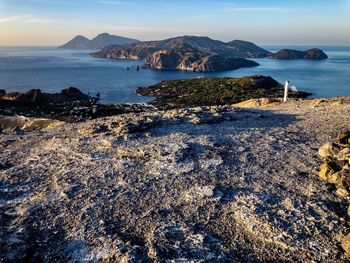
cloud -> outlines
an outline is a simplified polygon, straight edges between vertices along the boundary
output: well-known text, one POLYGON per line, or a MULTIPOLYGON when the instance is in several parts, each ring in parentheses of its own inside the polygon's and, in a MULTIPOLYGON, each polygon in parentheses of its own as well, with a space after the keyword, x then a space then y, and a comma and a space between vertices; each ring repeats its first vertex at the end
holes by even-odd
POLYGON ((257 12, 276 13, 289 13, 292 11, 289 9, 284 7, 278 6, 255 6, 241 5, 237 5, 229 4, 226 9, 227 11, 234 12, 257 12))
POLYGON ((23 15, 18 15, 12 16, 0 17, 0 23, 21 22, 19 23, 49 23, 58 22, 58 20, 44 18, 42 17, 36 17, 35 15, 29 14, 25 14, 23 15))
POLYGON ((17 16, 12 16, 0 17, 0 23, 12 22, 21 21, 25 19, 27 19, 32 16, 30 15, 15 15, 17 16))
POLYGON ((58 22, 58 20, 50 19, 41 18, 37 19, 34 18, 34 19, 23 20, 24 23, 51 23, 58 22))

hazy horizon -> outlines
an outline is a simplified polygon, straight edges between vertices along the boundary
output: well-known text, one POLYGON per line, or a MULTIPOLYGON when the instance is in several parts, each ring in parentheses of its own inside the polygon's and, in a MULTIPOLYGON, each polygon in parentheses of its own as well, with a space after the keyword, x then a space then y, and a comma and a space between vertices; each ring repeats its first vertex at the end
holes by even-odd
POLYGON ((111 34, 138 39, 142 41, 153 40, 158 40, 185 35, 207 36, 214 39, 225 41, 240 39, 249 41, 262 45, 287 45, 350 46, 350 1, 344 0, 336 0, 330 1, 322 0, 304 1, 300 0, 290 1, 264 0, 231 1, 227 0, 210 1, 178 0, 150 0, 146 2, 139 0, 42 0, 0 0, 0 46, 58 46, 70 40, 77 35, 83 35, 91 39, 101 33, 107 32, 111 34))

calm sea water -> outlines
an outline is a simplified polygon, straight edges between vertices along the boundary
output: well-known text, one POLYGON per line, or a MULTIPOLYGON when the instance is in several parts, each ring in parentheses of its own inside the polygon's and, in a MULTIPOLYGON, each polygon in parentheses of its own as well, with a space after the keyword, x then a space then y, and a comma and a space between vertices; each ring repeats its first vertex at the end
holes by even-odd
MULTIPOLYGON (((86 93, 95 94, 101 92, 102 102, 109 103, 122 103, 127 102, 131 103, 148 101, 150 98, 141 97, 135 94, 135 89, 140 86, 148 86, 167 79, 178 79, 198 77, 209 77, 226 76, 233 77, 259 74, 271 76, 281 82, 288 80, 300 90, 311 92, 316 97, 328 97, 350 95, 350 47, 321 47, 328 55, 330 59, 321 61, 291 60, 255 59, 260 65, 259 67, 242 69, 233 71, 210 73, 197 73, 173 71, 157 71, 145 69, 136 70, 136 65, 141 65, 143 61, 122 61, 92 58, 87 51, 60 50, 52 47, 0 47, 0 88, 9 91, 25 91, 32 88, 39 88, 47 92, 56 92, 68 86, 74 86, 86 93), (129 72, 125 69, 129 67, 129 72)), ((265 48, 271 51, 288 48, 306 49, 310 47, 284 47, 270 46, 265 48)))

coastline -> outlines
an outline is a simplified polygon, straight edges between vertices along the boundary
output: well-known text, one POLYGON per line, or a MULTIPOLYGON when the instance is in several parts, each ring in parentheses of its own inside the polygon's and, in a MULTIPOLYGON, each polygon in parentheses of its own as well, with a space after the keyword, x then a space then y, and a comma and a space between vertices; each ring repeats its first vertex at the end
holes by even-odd
MULTIPOLYGON (((180 80, 163 81, 155 85, 147 87, 140 87, 136 90, 136 94, 148 97, 153 97, 154 99, 148 103, 136 104, 103 104, 99 103, 101 93, 97 93, 95 97, 90 94, 85 94, 75 87, 71 87, 64 89, 59 93, 45 93, 38 89, 32 89, 23 93, 17 92, 12 92, 8 93, 4 90, 0 90, 0 114, 11 116, 12 115, 23 115, 27 117, 49 118, 69 122, 75 122, 133 112, 153 111, 159 109, 165 109, 182 108, 200 106, 207 106, 230 105, 250 99, 262 97, 275 98, 279 98, 283 96, 284 89, 282 84, 270 77, 257 75, 238 78, 200 78, 180 80)), ((310 93, 289 89, 289 98, 305 98, 310 96, 310 93)))
MULTIPOLYGON (((0 73, 2 77, 0 84, 0 89, 5 89, 9 91, 19 91, 23 92, 31 88, 39 88, 47 92, 58 91, 64 87, 73 86, 80 88, 84 92, 101 93, 101 98, 104 103, 127 103, 140 102, 140 97, 134 94, 135 87, 152 85, 163 80, 204 77, 234 77, 258 74, 265 75, 270 75, 280 82, 290 80, 291 84, 302 90, 313 93, 315 97, 347 96, 348 92, 346 83, 350 81, 347 77, 349 56, 350 48, 331 47, 325 50, 330 58, 326 61, 283 61, 264 59, 256 59, 260 66, 256 68, 241 69, 236 71, 215 73, 167 72, 156 72, 142 69, 138 72, 131 70, 127 72, 125 68, 133 66, 132 61, 125 62, 91 58, 87 52, 82 55, 71 55, 81 51, 64 51, 57 49, 48 52, 19 50, 19 55, 0 51, 1 57, 11 57, 13 64, 8 61, 0 67, 0 73), (45 59, 55 58, 44 64, 36 63, 28 66, 26 56, 42 58, 42 54, 45 59), (32 77, 32 73, 35 68, 35 78, 32 77), (16 79, 13 72, 17 72, 16 79)), ((293 48, 293 46, 280 46, 277 48, 293 48)))

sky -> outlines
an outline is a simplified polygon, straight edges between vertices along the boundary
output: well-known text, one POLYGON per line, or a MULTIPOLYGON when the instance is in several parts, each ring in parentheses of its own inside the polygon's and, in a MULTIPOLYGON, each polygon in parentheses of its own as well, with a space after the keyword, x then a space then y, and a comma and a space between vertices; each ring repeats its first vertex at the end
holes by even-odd
POLYGON ((106 32, 113 34, 145 40, 158 40, 183 35, 208 36, 212 38, 224 41, 240 39, 266 45, 350 45, 350 0, 209 0, 79 0, 0 0, 0 45, 59 45, 65 43, 76 35, 83 35, 91 39, 98 34, 106 32))

